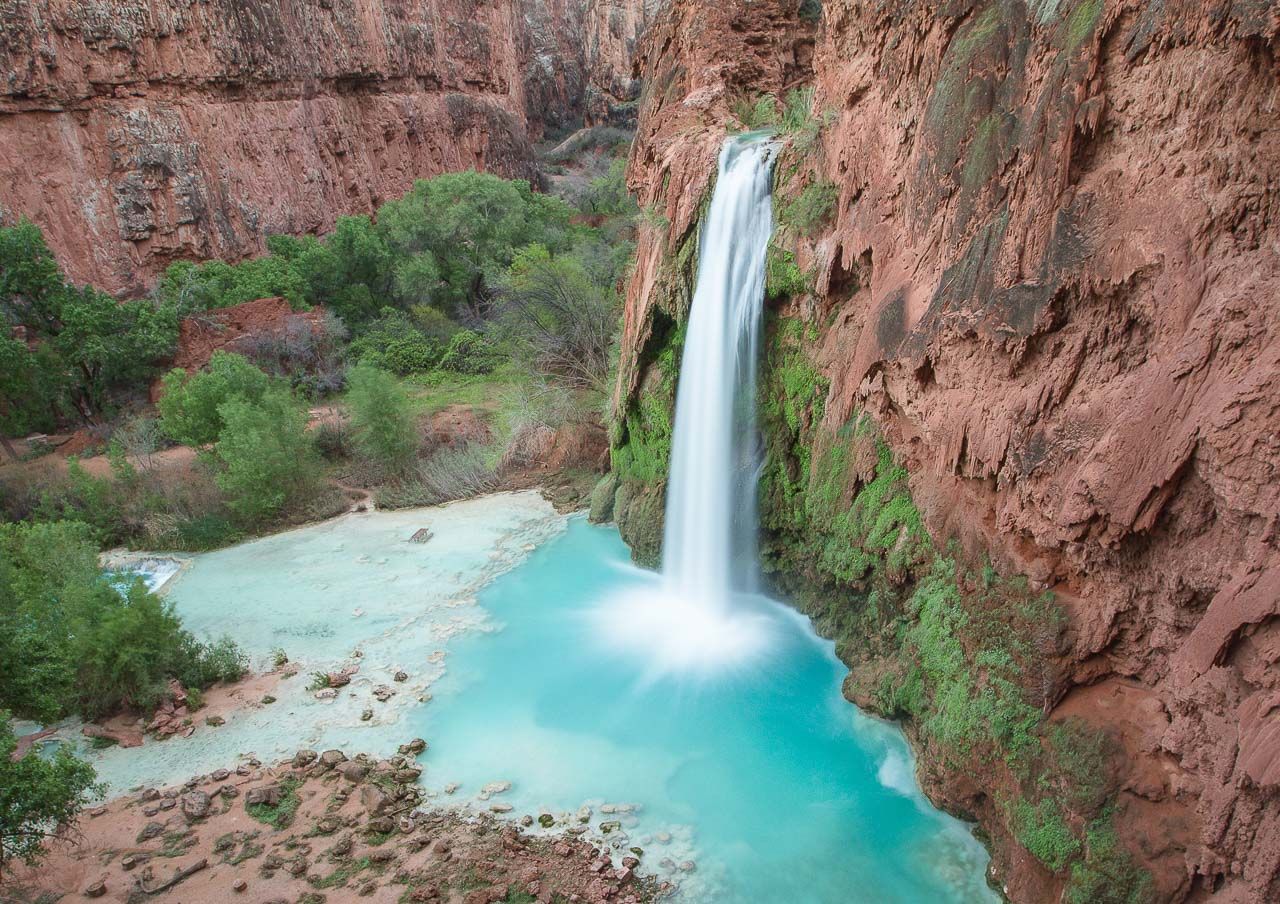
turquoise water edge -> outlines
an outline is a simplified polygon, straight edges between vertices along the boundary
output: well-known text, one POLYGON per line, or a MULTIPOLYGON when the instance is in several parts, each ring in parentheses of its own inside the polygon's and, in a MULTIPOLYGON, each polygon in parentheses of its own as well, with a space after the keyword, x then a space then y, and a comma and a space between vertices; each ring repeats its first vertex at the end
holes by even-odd
POLYGON ((768 624, 768 643, 752 657, 720 670, 683 673, 658 670, 619 639, 627 623, 600 617, 629 593, 658 590, 658 576, 634 567, 616 529, 558 515, 535 493, 497 495, 437 509, 350 516, 192 559, 167 592, 184 621, 200 633, 228 632, 262 663, 280 646, 302 667, 299 675, 281 683, 277 703, 232 712, 225 727, 131 750, 92 750, 65 730, 117 793, 137 784, 174 782, 252 755, 269 762, 302 747, 335 747, 384 756, 415 735, 429 740, 422 780, 433 804, 535 818, 549 814, 553 832, 573 828, 619 851, 642 850, 641 868, 679 883, 677 900, 781 904, 996 901, 983 879, 988 857, 965 824, 930 806, 915 783, 909 749, 899 729, 859 713, 839 692, 845 668, 803 617, 782 605, 756 597, 734 600, 768 624), (337 669, 345 663, 360 669, 335 700, 317 700, 306 686, 309 671, 337 669), (425 546, 406 541, 424 525, 435 535, 425 546), (383 705, 370 696, 379 685, 397 692, 383 705))

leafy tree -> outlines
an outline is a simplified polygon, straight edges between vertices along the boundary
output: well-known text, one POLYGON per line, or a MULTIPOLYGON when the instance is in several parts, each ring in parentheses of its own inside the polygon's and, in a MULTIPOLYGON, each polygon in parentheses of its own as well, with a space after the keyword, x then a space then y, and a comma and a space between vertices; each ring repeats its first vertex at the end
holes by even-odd
POLYGON ((398 383, 390 374, 371 365, 362 363, 349 371, 349 390, 348 399, 357 447, 363 456, 389 474, 403 474, 416 460, 419 441, 415 420, 410 400, 398 383))
POLYGON ((351 216, 338 219, 333 233, 322 242, 309 242, 297 257, 295 266, 307 283, 310 300, 325 305, 352 328, 357 328, 375 317, 390 295, 394 272, 391 252, 384 239, 375 229, 369 216, 351 216))
POLYGON ((219 487, 230 496, 230 506, 244 521, 258 522, 275 515, 310 489, 317 464, 314 449, 306 434, 307 412, 286 387, 276 385, 268 388, 256 402, 240 395, 232 396, 217 409, 223 425, 214 449, 224 469, 216 476, 219 487))
POLYGON ((618 298, 610 285, 599 283, 576 254, 553 255, 542 245, 531 245, 517 255, 504 281, 497 305, 498 321, 503 336, 536 369, 562 378, 573 385, 603 389, 609 371, 609 350, 617 320, 618 298))
POLYGON ((57 400, 59 395, 59 382, 56 364, 42 347, 32 350, 20 339, 0 335, 0 440, 11 457, 17 458, 5 435, 18 436, 37 430, 49 430, 54 427, 57 400))
POLYGON ((18 759, 14 758, 17 742, 8 713, 0 711, 0 868, 15 858, 32 865, 40 860, 45 839, 64 836, 73 829, 78 811, 100 791, 92 766, 74 757, 65 746, 49 759, 30 753, 18 759))
MULTIPOLYGON (((77 288, 66 282, 38 227, 23 219, 16 226, 0 228, 0 322, 24 326, 40 350, 37 360, 40 385, 63 383, 66 393, 83 418, 90 421, 102 408, 113 392, 132 389, 149 379, 159 362, 171 353, 177 337, 177 316, 175 306, 143 300, 120 302, 90 287, 77 288)), ((38 396, 20 407, 25 411, 47 404, 49 399, 38 396)), ((18 362, 30 380, 32 360, 18 362)), ((13 357, 18 353, 10 343, 5 353, 13 357)))
POLYGON ((224 424, 219 408, 234 397, 256 403, 276 381, 240 355, 219 350, 213 353, 206 370, 191 374, 176 367, 162 379, 162 394, 158 404, 163 431, 176 441, 192 446, 207 446, 217 441, 224 424))
POLYGON ((487 284, 509 265, 517 249, 537 240, 559 249, 568 242, 571 209, 563 200, 533 192, 528 183, 476 172, 462 172, 418 181, 403 198, 383 204, 378 213, 378 228, 396 257, 396 287, 401 297, 415 301, 430 299, 445 310, 455 310, 482 299, 487 284))
POLYGON ((141 580, 127 581, 101 572, 93 532, 82 523, 64 521, 0 525, 0 648, 6 667, 0 674, 0 706, 19 716, 49 722, 74 711, 92 719, 126 705, 145 706, 154 701, 168 677, 176 677, 197 687, 206 685, 211 677, 235 677, 222 647, 198 643, 181 625, 169 604, 148 591, 141 580))
POLYGON ((217 309, 267 297, 283 297, 296 309, 307 302, 307 283, 294 262, 285 257, 270 255, 233 264, 218 260, 196 263, 188 261, 175 262, 168 267, 157 288, 157 295, 173 303, 185 314, 217 309))
POLYGON ((439 341, 424 334, 404 312, 389 307, 383 309, 379 317, 369 325, 365 333, 350 344, 349 357, 403 376, 431 371, 438 365, 445 348, 439 341))

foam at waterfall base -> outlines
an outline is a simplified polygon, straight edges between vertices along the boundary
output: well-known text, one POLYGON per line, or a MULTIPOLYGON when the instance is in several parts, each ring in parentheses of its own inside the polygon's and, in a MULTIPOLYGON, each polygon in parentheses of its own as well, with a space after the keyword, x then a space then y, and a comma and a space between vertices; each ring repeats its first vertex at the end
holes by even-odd
POLYGON ((606 598, 587 614, 593 625, 593 634, 608 651, 636 662, 650 681, 665 677, 691 676, 706 677, 733 672, 768 655, 781 628, 777 606, 764 599, 736 593, 731 600, 710 600, 673 586, 659 576, 646 574, 644 583, 606 598))

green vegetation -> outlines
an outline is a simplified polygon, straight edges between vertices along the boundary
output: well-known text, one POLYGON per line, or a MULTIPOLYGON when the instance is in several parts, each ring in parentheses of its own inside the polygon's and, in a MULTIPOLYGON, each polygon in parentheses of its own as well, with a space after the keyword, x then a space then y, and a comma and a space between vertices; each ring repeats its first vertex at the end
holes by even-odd
POLYGON ((302 499, 315 488, 316 454, 306 431, 307 411, 284 386, 267 389, 257 404, 240 397, 233 397, 219 407, 218 411, 225 424, 213 449, 223 468, 216 475, 217 484, 227 494, 229 507, 249 524, 257 523, 277 514, 289 503, 302 499))
POLYGON ((748 131, 773 127, 779 123, 779 115, 777 101, 772 95, 760 95, 752 96, 743 94, 733 100, 730 105, 731 111, 743 128, 748 131))
POLYGON ((1064 897, 1067 904, 1148 904, 1155 899, 1155 890, 1151 875, 1137 866, 1131 853, 1123 847, 1116 833, 1112 813, 1107 812, 1088 825, 1085 836, 1085 853, 1083 859, 1073 864, 1064 897))
POLYGON ((829 222, 834 213, 839 194, 838 188, 834 183, 824 180, 816 180, 807 185, 794 199, 782 201, 778 206, 777 221, 780 228, 799 235, 812 235, 815 231, 829 222))
POLYGON ((796 262, 794 253, 779 246, 775 240, 771 238, 766 257, 766 285, 765 294, 767 299, 783 299, 811 292, 811 280, 800 268, 796 262))
POLYGON ((347 401, 353 427, 356 447, 364 458, 388 475, 404 474, 416 460, 419 442, 415 418, 408 395, 391 375, 363 361, 349 371, 347 401))
POLYGON ((14 858, 33 865, 42 857, 45 839, 67 837, 73 834, 78 810, 100 791, 94 780, 94 771, 89 765, 75 758, 62 746, 51 759, 31 754, 14 760, 17 743, 7 712, 0 710, 0 870, 14 858))
POLYGON ((91 719, 129 704, 145 710, 165 693, 165 681, 172 676, 193 687, 239 678, 244 670, 243 657, 231 643, 203 644, 184 631, 169 605, 147 590, 139 579, 129 582, 101 573, 97 560, 97 547, 88 528, 72 521, 42 524, 0 524, 0 651, 7 666, 0 678, 0 705, 21 717, 48 722, 74 712, 91 719))
POLYGON ((253 818, 279 831, 291 825, 301 802, 298 790, 303 782, 297 776, 288 776, 279 781, 280 796, 276 804, 259 803, 246 805, 246 812, 253 818))
POLYGON ((1012 823, 1017 840, 1049 870, 1056 873, 1065 868, 1079 853, 1081 845, 1067 824, 1059 805, 1051 799, 1045 799, 1034 805, 1022 799, 1012 803, 1012 823))
POLYGON ((158 405, 161 429, 174 440, 193 447, 209 446, 217 441, 226 423, 220 409, 234 398, 251 404, 259 403, 273 383, 269 376, 242 356, 220 350, 213 353, 207 369, 191 375, 177 367, 164 376, 158 405))
POLYGON ((30 343, 11 337, 5 328, 0 348, 0 431, 10 434, 74 419, 89 422, 101 415, 116 394, 146 382, 175 345, 178 315, 174 305, 146 300, 120 302, 90 287, 77 288, 66 281, 39 229, 24 219, 13 227, 0 227, 0 324, 22 327, 30 343))

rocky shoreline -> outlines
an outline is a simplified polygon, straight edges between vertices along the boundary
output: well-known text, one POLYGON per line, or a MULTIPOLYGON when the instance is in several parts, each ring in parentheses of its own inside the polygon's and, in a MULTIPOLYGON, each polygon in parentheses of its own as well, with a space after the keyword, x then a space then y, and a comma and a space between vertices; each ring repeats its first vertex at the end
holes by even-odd
MULTIPOLYGON (((41 868, 15 874, 3 900, 18 902, 91 899, 137 902, 174 894, 185 904, 201 904, 233 898, 279 904, 320 904, 359 897, 374 902, 449 902, 453 904, 491 904, 495 902, 565 902, 635 904, 662 899, 674 886, 644 874, 642 848, 616 849, 588 838, 590 814, 561 831, 538 831, 532 813, 512 821, 510 805, 495 802, 485 814, 429 804, 418 782, 426 741, 415 739, 385 760, 333 751, 300 750, 293 758, 269 767, 251 759, 233 769, 218 769, 171 788, 140 788, 84 813, 75 839, 52 844, 41 868)), ((552 814, 537 814, 536 823, 546 829, 566 823, 552 814)))

